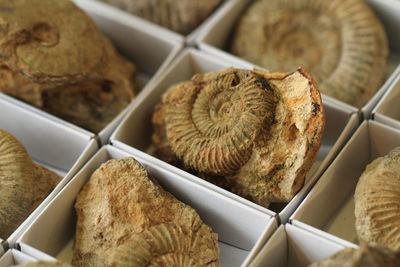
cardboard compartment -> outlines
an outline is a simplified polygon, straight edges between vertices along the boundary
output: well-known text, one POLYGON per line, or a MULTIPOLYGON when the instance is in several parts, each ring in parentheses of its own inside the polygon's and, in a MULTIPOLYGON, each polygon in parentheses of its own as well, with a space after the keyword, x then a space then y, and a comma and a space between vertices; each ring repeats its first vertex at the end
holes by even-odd
POLYGON ((400 103, 400 65, 396 70, 396 77, 388 90, 374 109, 372 113, 372 118, 375 120, 387 125, 389 125, 395 128, 400 129, 400 109, 397 104, 400 103))
MULTIPOLYGON (((199 214, 203 221, 211 227, 214 232, 218 233, 221 252, 220 256, 221 266, 247 266, 251 261, 268 238, 276 228, 276 219, 240 203, 235 202, 226 197, 159 167, 156 162, 135 156, 138 161, 157 179, 163 188, 170 192, 180 200, 194 208, 199 214)), ((94 171, 104 162, 112 158, 119 158, 133 155, 108 145, 101 148, 96 155, 92 158, 54 199, 29 228, 17 241, 21 251, 43 260, 56 258, 66 261, 70 261, 72 256, 72 249, 76 219, 75 211, 73 206, 78 193, 94 171)))
MULTIPOLYGON (((146 22, 125 14, 116 9, 112 9, 100 2, 88 0, 74 0, 75 3, 92 17, 102 31, 112 42, 122 55, 123 55, 134 63, 138 70, 138 76, 143 90, 150 81, 170 63, 183 47, 183 38, 146 22)), ((125 109, 110 122, 107 126, 97 133, 102 144, 106 143, 110 135, 120 121, 129 109, 129 104, 125 109)), ((66 121, 45 112, 31 105, 30 110, 56 121, 68 125, 72 128, 78 127, 66 121)), ((23 106, 27 106, 19 100, 12 101, 23 106)), ((133 100, 131 104, 140 98, 140 92, 137 97, 133 100)))
POLYGON ((291 216, 290 221, 294 225, 326 237, 336 242, 339 240, 345 240, 353 243, 357 243, 357 236, 355 230, 354 201, 353 197, 356 185, 360 176, 368 164, 378 157, 384 156, 392 149, 400 145, 400 131, 377 122, 369 120, 363 122, 333 162, 325 172, 293 215, 291 216))
POLYGON ((279 213, 280 221, 286 222, 290 215, 300 203, 312 185, 327 167, 359 124, 359 118, 357 114, 353 113, 353 109, 347 109, 346 106, 336 105, 328 99, 323 99, 323 102, 326 114, 326 128, 317 160, 307 176, 305 185, 299 193, 286 205, 272 205, 271 209, 267 209, 192 175, 146 154, 151 142, 152 129, 151 120, 154 107, 160 100, 161 95, 165 92, 167 88, 171 85, 184 80, 189 80, 194 74, 218 70, 232 66, 240 68, 252 69, 253 65, 240 60, 231 61, 227 58, 223 60, 217 59, 204 52, 191 49, 187 49, 181 54, 171 66, 158 80, 151 88, 149 87, 145 97, 141 102, 137 102, 135 106, 129 114, 121 123, 112 135, 110 139, 113 145, 134 154, 156 161, 158 165, 182 176, 189 180, 194 181, 207 187, 264 212, 271 215, 275 212, 279 213))
POLYGON ((30 262, 37 261, 37 260, 32 257, 21 252, 15 249, 10 249, 12 250, 8 250, 0 259, 0 267, 5 267, 12 266, 20 264, 22 264, 30 262))
POLYGON ((275 233, 271 237, 254 260, 251 265, 253 267, 261 266, 265 267, 284 266, 290 267, 294 266, 298 267, 307 266, 314 262, 322 260, 332 255, 346 247, 358 247, 344 242, 340 243, 336 243, 315 234, 306 231, 290 224, 281 225, 275 233))
MULTIPOLYGON (((400 64, 400 40, 398 30, 400 27, 400 5, 394 0, 387 1, 383 0, 367 0, 367 2, 372 8, 384 25, 389 40, 390 50, 386 75, 386 79, 379 89, 375 94, 361 109, 364 118, 369 118, 372 110, 387 89, 390 84, 390 81, 394 79, 393 74, 394 69, 400 64)), ((251 4, 252 0, 231 0, 229 5, 223 10, 208 28, 200 33, 196 39, 199 48, 218 57, 230 57, 236 59, 238 57, 228 52, 228 47, 232 33, 240 16, 244 13, 247 7, 251 4)), ((356 111, 356 107, 347 104, 338 100, 337 101, 352 108, 356 111)), ((325 96, 327 99, 332 97, 325 96)))
POLYGON ((19 227, 6 239, 7 243, 2 245, 13 247, 16 239, 21 232, 34 220, 37 215, 63 187, 72 177, 97 150, 98 146, 92 135, 72 129, 67 126, 48 119, 17 105, 14 105, 7 100, 8 96, 0 95, 0 128, 6 130, 15 136, 25 147, 33 161, 54 171, 60 175, 62 179, 56 187, 19 227))

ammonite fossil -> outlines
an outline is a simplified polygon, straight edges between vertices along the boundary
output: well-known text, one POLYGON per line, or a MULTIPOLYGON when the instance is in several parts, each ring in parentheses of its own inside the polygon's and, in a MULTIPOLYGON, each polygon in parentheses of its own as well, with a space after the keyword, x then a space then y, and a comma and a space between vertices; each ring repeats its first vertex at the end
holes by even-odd
POLYGON ((82 11, 69 0, 5 0, 0 3, 0 37, 0 91, 13 96, 71 122, 95 132, 100 130, 129 103, 134 96, 134 91, 137 86, 135 75, 135 66, 121 57, 109 41, 105 38, 92 20, 82 11))
POLYGON ((134 256, 143 257, 144 253, 151 252, 151 257, 135 259, 138 263, 143 260, 151 262, 161 260, 167 262, 176 258, 180 258, 182 253, 191 257, 198 263, 212 266, 219 263, 219 250, 217 234, 213 233, 210 227, 204 224, 194 209, 177 200, 174 196, 164 190, 160 186, 137 161, 131 158, 111 159, 100 166, 92 175, 77 197, 75 207, 77 213, 76 240, 72 264, 76 266, 109 266, 111 261, 118 266, 123 266, 125 256, 116 262, 114 253, 118 255, 128 249, 137 246, 130 241, 135 240, 143 245, 142 250, 134 252, 128 257, 130 261, 134 256), (187 246, 188 252, 178 251, 173 255, 171 245, 175 249, 180 246, 187 246), (147 250, 145 242, 151 242, 151 250, 147 250), (160 253, 163 248, 169 250, 164 252, 164 256, 160 258, 160 253))
POLYGON ((215 9, 222 0, 101 0, 121 9, 148 20, 172 30, 185 35, 194 30, 201 22, 205 20, 210 13, 215 9))
POLYGON ((380 86, 383 80, 388 51, 387 39, 383 27, 371 9, 361 0, 335 0, 331 1, 321 0, 260 0, 253 3, 243 15, 237 23, 230 46, 230 51, 236 55, 266 68, 271 71, 289 71, 300 66, 310 72, 317 83, 321 92, 358 107, 360 107, 366 103, 380 86))
POLYGON ((39 261, 37 262, 31 262, 17 265, 13 265, 13 266, 26 267, 73 267, 70 264, 58 261, 39 261))
POLYGON ((395 267, 400 266, 400 253, 391 250, 380 246, 375 245, 369 245, 362 243, 358 249, 352 248, 346 248, 342 250, 330 257, 322 261, 311 264, 309 267, 383 267, 395 267))
POLYGON ((0 238, 5 239, 9 237, 14 231, 29 215, 53 189, 59 181, 60 177, 51 171, 33 162, 27 153, 24 147, 15 137, 5 130, 0 129, 0 238))
POLYGON ((400 252, 400 146, 390 152, 385 156, 376 159, 366 167, 357 184, 354 197, 355 205, 356 229, 359 239, 369 242, 375 242, 381 245, 400 252))
POLYGON ((319 92, 311 77, 302 69, 292 73, 285 74, 229 68, 221 71, 195 75, 191 80, 173 86, 163 95, 161 103, 156 107, 153 116, 154 131, 152 140, 156 148, 155 155, 168 162, 193 172, 201 177, 266 207, 272 202, 288 202, 302 186, 307 172, 315 160, 320 145, 325 123, 325 118, 319 92))

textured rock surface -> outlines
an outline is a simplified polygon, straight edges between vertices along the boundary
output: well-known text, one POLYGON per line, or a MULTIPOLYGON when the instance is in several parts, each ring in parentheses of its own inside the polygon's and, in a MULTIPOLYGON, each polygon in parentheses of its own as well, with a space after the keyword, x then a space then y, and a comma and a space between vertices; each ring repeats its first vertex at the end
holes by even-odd
POLYGON ((0 238, 7 239, 52 190, 56 186, 60 179, 58 175, 47 169, 34 163, 27 153, 23 145, 12 135, 6 131, 0 129, 0 221, 0 238))
POLYGON ((362 0, 336 0, 332 1, 318 0, 261 0, 253 3, 239 20, 230 47, 231 52, 245 59, 264 67, 269 70, 283 72, 290 71, 300 66, 310 72, 319 86, 321 92, 353 105, 360 107, 366 103, 380 86, 383 80, 388 52, 388 46, 384 28, 371 9, 362 0))
POLYGON ((372 163, 368 165, 358 181, 354 196, 355 204, 356 230, 358 237, 362 240, 369 242, 375 242, 381 245, 400 252, 400 147, 397 147, 387 154, 386 156, 375 159, 372 163))
POLYGON ((133 14, 153 22, 177 32, 183 34, 187 34, 194 30, 217 6, 223 0, 101 0, 118 7, 133 14))
POLYGON ((156 107, 153 116, 154 133, 152 139, 156 149, 156 155, 166 161, 193 172, 201 177, 266 207, 272 202, 288 202, 302 186, 307 172, 315 160, 320 145, 325 123, 325 117, 318 89, 309 75, 301 69, 291 74, 270 73, 229 68, 221 71, 195 75, 191 80, 173 86, 163 95, 161 103, 156 107))
POLYGON ((109 40, 105 38, 91 19, 70 1, 66 0, 8 0, 0 3, 0 37, 0 91, 13 96, 71 122, 95 132, 100 130, 128 105, 134 95, 134 91, 137 87, 135 75, 135 66, 119 56, 109 40))
POLYGON ((57 261, 39 261, 37 262, 31 262, 23 264, 16 265, 14 266, 25 267, 62 267, 72 267, 72 265, 65 263, 57 261))
MULTIPOLYGON (((169 193, 163 190, 158 184, 137 161, 131 158, 124 158, 119 160, 110 160, 100 166, 94 173, 78 195, 75 206, 78 218, 76 230, 76 241, 73 258, 73 265, 80 266, 107 266, 111 264, 110 257, 127 246, 134 240, 149 240, 148 235, 155 229, 166 225, 186 234, 193 241, 188 243, 192 248, 188 254, 196 262, 203 266, 212 266, 218 263, 219 252, 217 236, 209 227, 202 222, 195 210, 181 202, 169 193)), ((150 241, 155 243, 151 247, 152 258, 145 260, 150 262, 157 260, 158 250, 164 244, 156 244, 160 239, 150 241)), ((178 242, 188 242, 182 240, 178 242)))
POLYGON ((372 245, 361 244, 359 249, 350 248, 346 248, 342 250, 330 257, 322 261, 311 264, 310 267, 383 267, 395 267, 400 266, 400 254, 389 249, 383 247, 372 245))

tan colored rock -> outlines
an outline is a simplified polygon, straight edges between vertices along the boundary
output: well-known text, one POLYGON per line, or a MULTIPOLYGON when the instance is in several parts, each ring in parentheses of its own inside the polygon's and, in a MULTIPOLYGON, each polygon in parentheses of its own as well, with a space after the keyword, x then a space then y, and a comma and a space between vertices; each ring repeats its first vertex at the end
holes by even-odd
POLYGON ((120 56, 107 38, 105 38, 90 17, 69 0, 5 0, 0 5, 0 26, 3 30, 0 34, 0 91, 13 96, 55 115, 97 133, 128 105, 133 98, 137 87, 137 82, 135 76, 135 66, 120 56))
POLYGON ((72 265, 63 262, 57 261, 40 261, 36 262, 32 262, 16 265, 13 266, 26 267, 72 267, 72 265))
POLYGON ((223 0, 101 0, 121 9, 172 30, 185 35, 191 32, 202 22, 206 19, 209 15, 223 0))
MULTIPOLYGON (((218 264, 219 251, 217 235, 212 232, 211 228, 204 224, 195 210, 176 199, 173 195, 163 190, 160 186, 137 161, 131 158, 113 159, 101 165, 94 173, 78 195, 75 206, 78 219, 76 229, 76 241, 72 262, 74 266, 122 266, 120 265, 111 265, 111 256, 121 250, 135 240, 139 242, 150 241, 152 245, 152 258, 145 260, 151 262, 158 259, 157 254, 158 248, 164 244, 155 242, 164 239, 160 237, 154 239, 148 235, 155 229, 162 229, 172 227, 178 232, 197 240, 195 244, 187 243, 193 247, 188 254, 193 260, 203 266, 218 264)), ((188 242, 180 239, 176 242, 184 242, 188 242)))
POLYGON ((400 266, 400 253, 391 250, 380 246, 374 245, 367 245, 363 242, 358 249, 350 248, 346 248, 342 250, 330 257, 322 261, 311 264, 309 267, 383 267, 395 267, 400 266))
POLYGON ((54 188, 61 179, 58 175, 47 169, 34 163, 27 153, 23 145, 12 135, 4 130, 0 129, 0 221, 0 238, 7 239, 30 214, 54 188))
POLYGON ((170 163, 175 164, 198 175, 203 178, 266 207, 272 202, 288 202, 303 185, 305 176, 315 159, 320 145, 325 123, 325 117, 318 89, 309 75, 302 69, 289 74, 271 73, 230 68, 221 71, 195 75, 191 80, 171 86, 163 96, 161 102, 155 109, 153 116, 154 133, 152 139, 158 157, 170 163))
POLYGON ((313 77, 319 86, 321 92, 360 108, 369 100, 382 84, 384 76, 388 52, 388 46, 384 28, 369 6, 361 0, 335 0, 331 1, 321 0, 260 0, 253 3, 242 16, 239 20, 233 34, 233 38, 229 46, 232 53, 271 71, 287 72, 299 67, 306 69, 313 77))
POLYGON ((359 239, 368 242, 374 242, 380 245, 391 249, 400 252, 400 147, 397 147, 383 157, 379 157, 366 167, 357 184, 354 197, 355 205, 356 229, 359 239))

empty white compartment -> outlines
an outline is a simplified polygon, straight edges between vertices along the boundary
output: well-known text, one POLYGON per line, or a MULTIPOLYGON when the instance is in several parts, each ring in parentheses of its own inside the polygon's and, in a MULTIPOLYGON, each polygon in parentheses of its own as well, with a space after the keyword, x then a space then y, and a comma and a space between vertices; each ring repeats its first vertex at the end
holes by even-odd
MULTIPOLYGON (((390 47, 386 77, 381 86, 374 95, 360 110, 365 118, 369 118, 372 110, 387 89, 394 77, 393 70, 400 64, 400 40, 398 30, 400 27, 400 6, 396 1, 374 0, 367 0, 367 5, 368 3, 382 22, 385 28, 388 38, 390 47)), ((235 28, 237 22, 244 13, 247 8, 253 1, 249 0, 231 0, 229 4, 218 15, 213 21, 214 24, 210 26, 199 34, 195 40, 200 49, 219 57, 228 57, 236 59, 239 58, 229 52, 229 44, 232 32, 235 28)), ((357 108, 341 101, 337 100, 341 105, 345 105, 357 112, 357 108)), ((328 95, 326 98, 330 98, 328 95)))
POLYGON ((36 259, 19 251, 15 249, 9 249, 0 259, 0 267, 7 267, 25 263, 37 261, 36 259))
POLYGON ((289 224, 285 224, 280 226, 276 232, 270 238, 256 257, 250 266, 253 267, 273 267, 277 266, 286 267, 300 267, 307 266, 313 262, 320 261, 332 255, 346 247, 356 247, 358 246, 345 242, 337 243, 315 234, 289 224))
MULTIPOLYGON (((226 197, 159 167, 156 162, 137 157, 133 157, 139 161, 162 186, 180 200, 194 208, 199 214, 203 221, 211 227, 214 232, 218 233, 221 252, 220 257, 221 266, 247 266, 255 256, 265 242, 276 228, 276 219, 272 217, 226 197)), ((98 168, 101 163, 113 158, 120 158, 133 155, 108 145, 101 148, 96 154, 61 191, 40 215, 24 234, 17 241, 21 251, 43 260, 57 258, 67 262, 71 260, 76 218, 74 207, 75 198, 94 170, 98 168)))
POLYGON ((6 96, 0 94, 0 128, 9 132, 13 135, 23 144, 33 161, 54 171, 63 178, 54 189, 20 226, 7 238, 7 246, 13 247, 16 239, 21 232, 32 222, 37 215, 63 187, 72 177, 97 150, 98 146, 92 135, 72 129, 69 127, 58 123, 22 107, 9 102, 6 96))
POLYGON ((353 196, 359 178, 368 164, 378 157, 382 157, 397 146, 400 146, 400 130, 389 127, 378 122, 369 120, 363 122, 336 158, 322 176, 299 207, 291 217, 290 221, 294 225, 324 236, 334 241, 345 240, 354 244, 358 243, 355 227, 354 202, 353 196))

